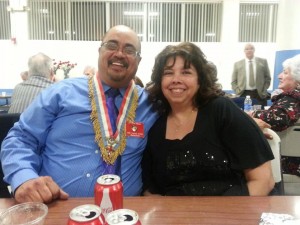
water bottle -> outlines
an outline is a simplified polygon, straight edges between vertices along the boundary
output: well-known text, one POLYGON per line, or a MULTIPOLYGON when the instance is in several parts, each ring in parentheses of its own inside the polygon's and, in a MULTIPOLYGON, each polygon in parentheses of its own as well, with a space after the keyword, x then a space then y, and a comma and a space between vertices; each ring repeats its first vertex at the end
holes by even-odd
POLYGON ((247 95, 244 101, 244 112, 251 112, 252 110, 252 101, 249 95, 247 95))

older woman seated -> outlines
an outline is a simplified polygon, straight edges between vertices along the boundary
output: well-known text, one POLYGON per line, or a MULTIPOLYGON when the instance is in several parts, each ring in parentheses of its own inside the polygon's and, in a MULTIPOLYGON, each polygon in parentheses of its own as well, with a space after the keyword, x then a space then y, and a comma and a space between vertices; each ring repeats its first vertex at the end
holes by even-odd
POLYGON ((262 120, 271 125, 271 128, 276 131, 282 131, 295 124, 300 117, 300 54, 288 59, 283 62, 283 72, 278 75, 279 80, 279 84, 278 88, 283 91, 277 95, 274 95, 272 99, 272 106, 267 110, 256 110, 250 115, 254 118, 258 118, 262 120))
MULTIPOLYGON (((271 107, 267 110, 257 110, 250 114, 253 118, 257 118, 262 120, 269 124, 273 130, 278 131, 283 131, 292 126, 299 120, 300 116, 300 54, 288 59, 283 62, 283 72, 278 75, 279 81, 280 81, 278 87, 281 91, 271 99, 273 103, 271 107)), ((282 159, 282 169, 284 173, 286 173, 300 176, 300 157, 288 157, 284 156, 282 159)))

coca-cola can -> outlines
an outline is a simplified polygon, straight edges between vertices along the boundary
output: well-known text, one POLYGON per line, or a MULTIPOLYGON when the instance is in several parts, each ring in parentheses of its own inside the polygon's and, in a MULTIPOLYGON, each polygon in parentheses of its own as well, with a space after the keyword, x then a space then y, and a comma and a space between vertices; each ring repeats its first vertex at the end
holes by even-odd
POLYGON ((95 187, 95 205, 100 206, 102 214, 106 217, 107 214, 115 210, 123 208, 123 186, 119 176, 111 174, 105 174, 107 175, 103 175, 98 178, 95 187))
POLYGON ((101 211, 100 207, 92 204, 84 204, 86 205, 81 205, 71 210, 70 215, 69 213, 68 225, 103 225, 105 224, 105 220, 104 216, 101 212, 101 211))
POLYGON ((134 211, 129 209, 120 209, 113 211, 106 215, 106 221, 105 225, 141 225, 138 214, 134 211))

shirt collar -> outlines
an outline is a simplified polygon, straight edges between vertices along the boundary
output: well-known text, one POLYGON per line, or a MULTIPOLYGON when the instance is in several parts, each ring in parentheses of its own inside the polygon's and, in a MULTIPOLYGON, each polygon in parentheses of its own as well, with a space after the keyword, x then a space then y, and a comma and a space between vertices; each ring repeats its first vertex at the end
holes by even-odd
POLYGON ((246 63, 247 62, 251 62, 249 61, 255 62, 255 57, 254 57, 251 59, 245 58, 246 63))
MULTIPOLYGON (((106 84, 103 82, 102 83, 102 84, 105 94, 111 87, 106 84)), ((125 88, 120 88, 118 89, 122 97, 124 96, 126 91, 127 87, 125 88)))

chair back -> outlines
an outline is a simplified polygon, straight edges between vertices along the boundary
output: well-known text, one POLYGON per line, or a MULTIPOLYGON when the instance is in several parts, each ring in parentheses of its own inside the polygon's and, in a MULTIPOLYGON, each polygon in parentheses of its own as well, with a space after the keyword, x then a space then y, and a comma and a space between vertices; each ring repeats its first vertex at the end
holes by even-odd
POLYGON ((274 158, 271 162, 272 166, 272 170, 275 182, 280 182, 282 179, 281 167, 281 163, 280 144, 281 140, 280 138, 277 134, 277 133, 270 129, 267 129, 267 132, 273 136, 273 138, 272 140, 268 139, 268 142, 272 150, 274 157, 274 158))
MULTIPOLYGON (((297 158, 300 159, 300 118, 294 125, 283 131, 276 133, 280 136, 281 140, 281 155, 284 157, 289 157, 294 158, 297 162, 297 158)), ((283 173, 283 179, 285 194, 288 195, 300 195, 300 177, 296 175, 287 173, 283 173)), ((290 159, 285 159, 288 160, 290 159)))
MULTIPOLYGON (((2 142, 11 128, 13 127, 14 123, 18 121, 20 116, 20 114, 19 113, 11 114, 6 113, 4 114, 0 114, 0 150, 1 148, 2 142)), ((0 162, 0 198, 7 198, 11 197, 10 193, 8 190, 8 184, 5 182, 3 180, 4 175, 2 169, 1 160, 0 162)))
POLYGON ((283 156, 287 156, 300 157, 300 118, 294 125, 283 131, 277 133, 281 139, 281 153, 283 156))
POLYGON ((13 127, 14 123, 18 121, 20 116, 20 113, 13 113, 11 114, 7 113, 3 113, 5 114, 0 114, 0 147, 2 142, 7 135, 8 131, 13 127))
POLYGON ((283 193, 284 195, 284 189, 282 179, 281 160, 281 140, 278 134, 274 131, 268 128, 265 131, 273 136, 273 139, 268 139, 268 142, 272 150, 274 157, 274 158, 271 162, 273 176, 276 184, 275 187, 276 188, 278 193, 282 195, 283 193))

